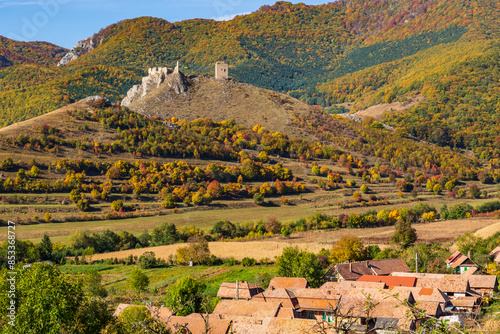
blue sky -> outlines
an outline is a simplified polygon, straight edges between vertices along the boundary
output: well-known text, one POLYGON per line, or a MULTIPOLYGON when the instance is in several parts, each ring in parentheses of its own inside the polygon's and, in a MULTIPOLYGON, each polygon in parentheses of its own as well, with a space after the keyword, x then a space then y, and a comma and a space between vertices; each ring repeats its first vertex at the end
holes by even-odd
MULTIPOLYGON (((91 0, 0 0, 0 35, 16 40, 29 41, 47 41, 71 49, 77 41, 87 38, 105 27, 121 20, 144 16, 150 16, 159 17, 174 22, 195 18, 219 19, 230 19, 235 15, 249 13, 255 11, 261 6, 266 4, 271 5, 276 1, 241 0, 91 0)), ((294 3, 301 2, 312 5, 324 4, 329 0, 304 0, 302 1, 288 1, 294 3)))

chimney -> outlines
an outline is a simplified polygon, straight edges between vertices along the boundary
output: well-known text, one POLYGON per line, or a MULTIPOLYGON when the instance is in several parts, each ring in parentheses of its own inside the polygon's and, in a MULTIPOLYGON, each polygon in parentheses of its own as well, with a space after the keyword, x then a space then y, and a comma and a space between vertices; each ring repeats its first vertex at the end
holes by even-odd
POLYGON ((470 252, 470 251, 469 249, 467 256, 470 260, 470 255, 471 257, 470 252))
POLYGON ((237 279, 236 284, 236 300, 239 300, 239 282, 237 279))
POLYGON ((352 262, 350 262, 349 265, 349 271, 352 272, 352 262))

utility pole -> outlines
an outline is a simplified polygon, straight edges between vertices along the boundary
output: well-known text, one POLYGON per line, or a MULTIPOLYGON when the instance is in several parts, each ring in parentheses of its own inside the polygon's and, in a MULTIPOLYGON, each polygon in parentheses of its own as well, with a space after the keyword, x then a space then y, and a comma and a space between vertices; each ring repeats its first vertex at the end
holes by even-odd
POLYGON ((416 264, 416 273, 418 273, 418 253, 415 254, 416 264))

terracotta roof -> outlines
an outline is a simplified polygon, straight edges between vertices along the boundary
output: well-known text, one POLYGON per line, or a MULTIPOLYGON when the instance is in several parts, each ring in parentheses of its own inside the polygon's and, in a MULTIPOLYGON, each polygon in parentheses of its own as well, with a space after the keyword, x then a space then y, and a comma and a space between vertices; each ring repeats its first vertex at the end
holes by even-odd
POLYGON ((459 297, 453 300, 452 299, 452 304, 456 307, 468 308, 472 308, 476 305, 477 299, 478 298, 472 297, 459 297))
POLYGON ((439 303, 426 301, 421 301, 423 302, 419 302, 416 306, 416 308, 423 311, 426 315, 434 317, 439 317, 439 315, 443 313, 442 309, 439 303))
MULTIPOLYGON (((167 308, 163 307, 153 307, 151 311, 152 315, 156 315, 160 320, 165 321, 173 314, 171 310, 167 308)), ((144 305, 124 304, 120 303, 122 304, 119 304, 113 315, 113 316, 117 317, 121 315, 121 314, 127 307, 132 306, 145 307, 144 305)))
MULTIPOLYGON (((260 322, 253 322, 235 321, 232 325, 232 329, 234 333, 257 334, 293 334, 316 333, 320 333, 317 329, 318 324, 317 320, 301 319, 272 318, 270 319, 265 319, 260 322)), ((330 328, 325 330, 323 333, 334 334, 334 330, 330 328)))
POLYGON ((444 292, 448 293, 465 293, 469 288, 468 280, 458 275, 450 275, 445 277, 440 278, 426 277, 421 277, 417 278, 416 286, 419 287, 436 288, 444 292))
POLYGON ((250 301, 242 300, 221 300, 217 305, 215 309, 212 314, 217 314, 224 318, 224 315, 228 315, 243 316, 260 318, 269 317, 276 317, 280 308, 281 308, 281 303, 277 302, 250 301))
POLYGON ((346 280, 356 280, 363 275, 388 275, 394 272, 410 272, 410 269, 402 259, 397 258, 395 259, 373 260, 360 262, 339 264, 336 265, 336 269, 339 275, 346 280))
POLYGON ((332 290, 332 289, 339 290, 346 289, 344 290, 349 290, 355 288, 365 288, 382 289, 386 288, 386 287, 385 283, 375 282, 369 282, 357 280, 358 281, 351 281, 331 282, 327 282, 323 284, 320 288, 321 289, 332 290))
MULTIPOLYGON (((411 321, 407 316, 411 310, 409 306, 401 302, 405 298, 400 296, 398 299, 394 298, 388 298, 386 294, 383 299, 375 297, 370 298, 373 304, 370 310, 370 317, 375 318, 388 318, 399 319, 398 324, 398 328, 403 329, 410 329, 412 319, 411 321)), ((366 296, 362 295, 355 296, 350 294, 343 297, 338 305, 339 305, 340 314, 358 317, 367 317, 366 306, 366 296)))
POLYGON ((497 246, 491 253, 490 251, 490 255, 493 256, 493 260, 498 263, 500 263, 500 246, 497 246))
POLYGON ((474 273, 478 271, 478 267, 467 267, 469 268, 460 275, 465 276, 470 276, 474 274, 474 273))
POLYGON ((299 311, 310 310, 331 310, 335 309, 338 301, 342 296, 333 290, 317 289, 312 289, 299 289, 294 291, 294 295, 295 295, 299 304, 299 311))
POLYGON ((298 308, 298 302, 293 292, 287 290, 282 288, 278 288, 276 289, 268 289, 263 292, 252 297, 251 301, 258 301, 269 302, 267 301, 276 302, 281 302, 283 307, 292 308, 298 308))
POLYGON ((278 288, 282 288, 293 291, 293 290, 303 288, 307 288, 309 287, 309 283, 307 279, 303 278, 289 277, 276 277, 272 279, 271 280, 268 289, 273 288, 277 289, 278 288))
POLYGON ((446 293, 448 292, 453 293, 469 293, 471 287, 469 282, 472 277, 479 276, 490 276, 488 275, 474 275, 470 276, 458 275, 443 274, 421 273, 394 273, 391 275, 397 276, 401 276, 405 277, 412 276, 417 277, 416 287, 420 287, 437 288, 442 291, 446 293))
POLYGON ((294 309, 292 308, 287 308, 281 307, 276 317, 278 318, 282 318, 293 319, 297 317, 294 309))
POLYGON ((456 251, 456 252, 446 259, 446 262, 450 268, 456 268, 460 266, 478 266, 473 261, 459 251, 456 251))
MULTIPOLYGON (((201 315, 196 313, 185 317, 177 316, 173 316, 169 318, 168 324, 171 329, 175 331, 181 326, 185 326, 189 331, 180 331, 180 333, 206 333, 206 325, 205 321, 201 315)), ((210 334, 226 334, 230 332, 230 328, 231 320, 221 319, 216 315, 208 315, 208 325, 210 329, 210 334)))
MULTIPOLYGON (((239 281, 238 284, 238 291, 239 299, 251 299, 255 295, 264 291, 262 288, 254 284, 249 283, 245 281, 239 281)), ((236 299, 236 283, 222 283, 219 288, 218 292, 217 297, 222 298, 227 298, 236 299)))
POLYGON ((440 290, 436 288, 420 287, 395 287, 390 289, 391 293, 398 293, 401 291, 411 291, 414 299, 417 303, 428 302, 441 303, 445 305, 449 303, 450 301, 449 297, 444 293, 440 290))
POLYGON ((357 282, 363 281, 366 282, 376 282, 383 283, 390 288, 391 287, 402 286, 413 287, 415 286, 416 278, 414 277, 409 277, 387 276, 378 276, 368 275, 364 275, 359 278, 358 278, 357 282))
POLYGON ((152 315, 154 315, 160 320, 164 322, 167 322, 169 318, 173 315, 173 312, 169 309, 165 307, 153 307, 151 311, 152 315))
POLYGON ((493 275, 472 275, 468 277, 470 288, 475 289, 495 289, 498 285, 497 276, 493 275))

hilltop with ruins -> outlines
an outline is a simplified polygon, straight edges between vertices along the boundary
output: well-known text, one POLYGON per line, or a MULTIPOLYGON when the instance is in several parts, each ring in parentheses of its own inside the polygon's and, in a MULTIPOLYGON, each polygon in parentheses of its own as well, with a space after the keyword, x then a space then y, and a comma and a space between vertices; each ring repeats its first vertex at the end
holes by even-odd
POLYGON ((208 117, 215 121, 234 119, 236 123, 248 127, 253 127, 257 123, 270 129, 301 137, 303 135, 297 128, 292 126, 292 112, 303 113, 310 109, 307 104, 287 95, 252 86, 229 79, 228 72, 228 63, 218 61, 215 65, 215 75, 189 76, 184 75, 180 70, 179 64, 173 69, 165 67, 155 68, 150 68, 146 77, 142 78, 142 83, 131 88, 121 104, 142 115, 164 119, 175 117, 182 119, 191 120, 208 117), (254 115, 250 119, 248 115, 254 115))

